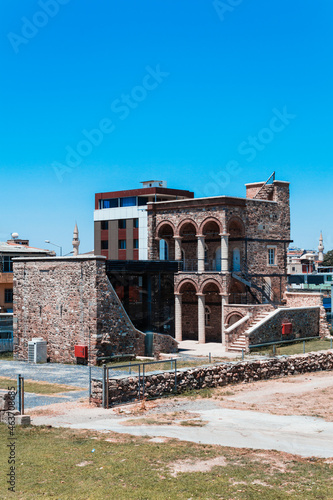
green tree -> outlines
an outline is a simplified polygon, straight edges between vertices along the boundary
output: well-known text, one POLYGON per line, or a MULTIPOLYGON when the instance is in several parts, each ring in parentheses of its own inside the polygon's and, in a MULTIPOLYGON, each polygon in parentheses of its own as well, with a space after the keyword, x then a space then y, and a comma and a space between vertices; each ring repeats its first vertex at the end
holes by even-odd
POLYGON ((330 250, 325 254, 324 259, 322 265, 325 266, 333 266, 333 250, 330 250))

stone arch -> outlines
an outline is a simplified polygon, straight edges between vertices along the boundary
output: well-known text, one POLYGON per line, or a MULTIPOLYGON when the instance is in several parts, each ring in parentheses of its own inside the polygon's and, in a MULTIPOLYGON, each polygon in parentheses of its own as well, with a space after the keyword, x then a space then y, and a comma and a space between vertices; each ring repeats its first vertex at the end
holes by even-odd
POLYGON ((195 229, 195 234, 192 236, 196 236, 198 233, 198 226, 196 222, 192 219, 191 218, 187 218, 187 219, 182 220, 176 229, 176 236, 183 236, 182 233, 182 229, 187 225, 193 225, 195 229))
POLYGON ((244 301, 244 295, 246 292, 246 288, 244 284, 233 278, 230 284, 228 292, 229 294, 229 303, 233 304, 237 304, 245 302, 244 301))
POLYGON ((229 325, 227 326, 229 327, 244 317, 245 316, 241 313, 237 311, 232 311, 226 316, 225 320, 225 324, 229 325))
POLYGON ((192 285, 194 288, 196 293, 198 293, 198 286, 196 282, 193 280, 188 278, 183 280, 179 283, 178 284, 176 289, 176 293, 182 293, 182 289, 184 285, 192 285))
POLYGON ((169 236, 170 234, 170 237, 173 237, 175 233, 175 228, 173 224, 169 221, 161 221, 156 228, 156 237, 161 238, 163 234, 164 233, 169 236), (164 229, 165 231, 160 231, 164 229), (172 235, 171 233, 172 231, 172 235))
POLYGON ((222 287, 220 283, 216 280, 212 278, 207 278, 201 285, 199 291, 201 293, 205 293, 205 288, 210 285, 215 285, 218 289, 219 293, 222 293, 222 287))
POLYGON ((210 223, 216 223, 219 229, 219 233, 220 235, 223 231, 223 227, 221 221, 215 217, 212 217, 210 216, 205 219, 204 219, 200 225, 199 230, 199 234, 202 235, 204 234, 205 227, 210 223))
POLYGON ((230 237, 244 237, 245 235, 245 226, 243 221, 240 217, 236 216, 232 216, 230 220, 228 222, 227 229, 227 233, 228 231, 230 237))

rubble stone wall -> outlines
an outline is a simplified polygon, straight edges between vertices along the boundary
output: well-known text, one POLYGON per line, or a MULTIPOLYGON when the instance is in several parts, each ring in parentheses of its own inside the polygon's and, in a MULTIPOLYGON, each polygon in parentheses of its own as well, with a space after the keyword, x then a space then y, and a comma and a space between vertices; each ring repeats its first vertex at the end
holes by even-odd
MULTIPOLYGON (((285 357, 280 357, 262 360, 248 361, 233 363, 225 363, 189 369, 180 369, 177 373, 177 381, 175 385, 175 372, 170 370, 149 375, 145 378, 145 391, 144 396, 148 398, 154 398, 173 393, 181 393, 187 390, 219 387, 242 382, 250 382, 306 373, 328 370, 333 370, 333 350, 329 350, 285 357)), ((138 399, 138 377, 124 376, 116 379, 109 379, 109 402, 110 406, 138 399)), ((98 405, 102 405, 102 380, 92 380, 92 400, 98 405)), ((142 377, 140 383, 140 398, 143 398, 142 377)))
MULTIPOLYGON (((90 348, 90 362, 97 364, 97 357, 124 354, 145 355, 144 335, 134 327, 107 277, 105 270, 104 257, 97 257, 77 256, 79 257, 37 258, 18 258, 14 263, 14 354, 17 359, 28 360, 28 343, 32 338, 39 337, 47 341, 47 356, 51 362, 65 362, 75 363, 74 345, 84 345, 90 348)), ((171 342, 161 340, 160 344, 167 346, 171 342)))
POLYGON ((327 320, 325 308, 323 306, 323 295, 320 293, 305 293, 289 292, 285 292, 285 296, 286 302, 287 307, 295 307, 320 306, 320 315, 319 336, 324 337, 330 335, 330 326, 327 320))

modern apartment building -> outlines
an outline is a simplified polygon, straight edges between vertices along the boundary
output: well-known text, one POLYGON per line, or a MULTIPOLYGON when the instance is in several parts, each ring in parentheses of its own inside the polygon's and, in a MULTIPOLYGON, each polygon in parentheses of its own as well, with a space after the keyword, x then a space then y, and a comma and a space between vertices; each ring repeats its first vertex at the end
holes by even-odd
POLYGON ((94 231, 94 250, 96 255, 102 255, 111 260, 148 260, 148 254, 147 203, 152 202, 159 202, 194 198, 194 193, 186 190, 172 189, 167 188, 167 183, 163 181, 153 180, 142 182, 142 188, 138 189, 100 193, 95 194, 94 231))

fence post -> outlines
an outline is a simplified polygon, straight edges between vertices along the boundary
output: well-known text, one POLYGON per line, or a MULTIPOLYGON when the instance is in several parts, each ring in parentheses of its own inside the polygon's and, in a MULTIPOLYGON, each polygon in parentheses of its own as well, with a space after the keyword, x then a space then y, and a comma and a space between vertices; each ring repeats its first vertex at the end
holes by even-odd
POLYGON ((18 405, 18 410, 21 414, 21 376, 19 373, 17 376, 17 387, 18 405))
POLYGON ((145 392, 145 365, 143 362, 143 379, 142 383, 143 387, 143 398, 144 400, 145 392))
POLYGON ((103 374, 102 391, 102 404, 103 408, 106 408, 106 364, 103 364, 103 374))
POLYGON ((274 343, 273 348, 273 356, 277 355, 276 354, 276 346, 274 343))
POLYGON ((91 366, 89 366, 89 403, 91 403, 91 391, 92 379, 91 374, 92 376, 91 370, 91 366))
POLYGON ((175 359, 175 393, 177 393, 177 362, 175 359))
POLYGON ((330 349, 332 349, 332 340, 333 340, 331 336, 330 345, 330 349))
POLYGON ((242 360, 244 360, 244 349, 242 349, 242 360))
POLYGON ((131 362, 129 362, 129 374, 131 374, 131 362))
POLYGON ((211 362, 211 353, 209 353, 209 365, 211 362))
POLYGON ((303 341, 303 353, 305 353, 305 341, 303 341))
POLYGON ((24 415, 24 377, 20 377, 21 381, 21 415, 24 415))
POLYGON ((106 407, 108 410, 109 406, 109 368, 107 368, 106 371, 106 402, 106 407))
POLYGON ((141 378, 141 366, 139 363, 138 372, 138 396, 139 402, 141 398, 141 393, 140 395, 141 389, 141 382, 140 384, 141 378))

